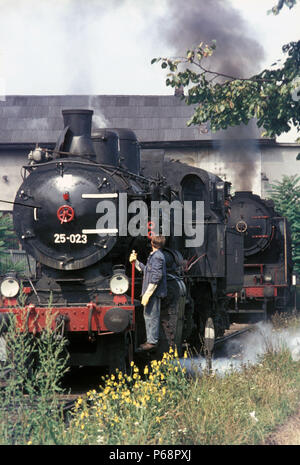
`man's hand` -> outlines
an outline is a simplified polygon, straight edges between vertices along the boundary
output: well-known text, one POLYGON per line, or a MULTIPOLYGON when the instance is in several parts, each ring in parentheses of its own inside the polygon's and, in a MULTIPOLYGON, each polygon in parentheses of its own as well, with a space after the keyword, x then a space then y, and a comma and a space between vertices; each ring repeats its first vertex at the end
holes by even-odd
POLYGON ((129 262, 131 263, 136 261, 137 259, 137 254, 134 249, 131 253, 130 257, 129 258, 129 262))
POLYGON ((156 289, 157 287, 157 285, 152 283, 149 283, 147 288, 146 291, 142 297, 141 303, 144 307, 145 306, 148 304, 150 298, 156 289))
POLYGON ((148 303, 151 296, 151 294, 150 296, 148 292, 148 295, 146 292, 142 297, 141 304, 144 306, 146 306, 148 303))

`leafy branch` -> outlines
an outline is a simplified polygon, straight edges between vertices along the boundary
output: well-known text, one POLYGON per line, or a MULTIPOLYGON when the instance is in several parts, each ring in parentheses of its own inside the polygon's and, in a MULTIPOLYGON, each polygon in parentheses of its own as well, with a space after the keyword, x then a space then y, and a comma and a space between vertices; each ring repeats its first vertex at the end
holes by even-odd
POLYGON ((277 4, 272 9, 268 11, 268 14, 272 13, 276 15, 278 15, 281 10, 285 4, 289 9, 290 9, 294 7, 296 5, 297 1, 298 0, 279 0, 277 4))
POLYGON ((185 57, 169 58, 153 58, 151 64, 160 62, 163 70, 169 68, 165 84, 178 89, 187 88, 187 95, 182 95, 188 105, 197 104, 192 117, 187 123, 188 126, 199 125, 209 122, 213 132, 243 123, 247 124, 252 118, 256 118, 258 127, 262 127, 266 130, 263 135, 272 138, 290 130, 290 123, 294 124, 299 131, 300 127, 300 98, 298 90, 299 86, 300 66, 300 41, 290 43, 284 46, 283 50, 287 57, 283 66, 275 69, 265 69, 260 73, 248 78, 232 76, 207 68, 206 63, 216 50, 216 42, 214 41, 209 45, 201 43, 193 49, 188 50, 185 57), (180 70, 185 66, 187 66, 185 70, 180 70))

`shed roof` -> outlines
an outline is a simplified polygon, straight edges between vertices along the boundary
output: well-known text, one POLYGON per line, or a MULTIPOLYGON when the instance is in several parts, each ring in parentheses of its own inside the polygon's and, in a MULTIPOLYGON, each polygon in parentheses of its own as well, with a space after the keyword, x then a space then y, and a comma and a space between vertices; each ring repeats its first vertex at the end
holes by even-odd
MULTIPOLYGON (((6 96, 5 101, 0 101, 0 143, 50 143, 56 141, 63 127, 62 109, 84 108, 93 110, 93 127, 124 128, 129 128, 134 131, 139 141, 143 142, 162 141, 196 141, 216 139, 216 135, 198 126, 187 127, 186 123, 193 113, 193 106, 187 106, 185 102, 176 96, 122 95, 89 95, 15 96, 6 96)), ((257 131, 256 138, 260 137, 257 131)))

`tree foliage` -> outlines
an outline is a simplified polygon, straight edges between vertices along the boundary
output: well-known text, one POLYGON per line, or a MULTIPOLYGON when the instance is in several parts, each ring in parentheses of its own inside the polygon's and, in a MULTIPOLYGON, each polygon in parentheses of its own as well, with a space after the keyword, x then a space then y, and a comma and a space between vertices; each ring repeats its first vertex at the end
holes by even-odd
MULTIPOLYGON (((209 123, 213 132, 243 123, 247 124, 252 118, 256 118, 258 127, 264 128, 263 136, 273 138, 291 129, 291 122, 300 132, 300 41, 287 43, 283 48, 286 58, 283 66, 275 62, 270 69, 265 69, 259 74, 246 78, 228 75, 210 69, 210 57, 217 52, 217 45, 214 40, 211 44, 200 43, 197 47, 186 51, 186 57, 166 58, 159 57, 152 59, 151 64, 160 62, 162 68, 171 71, 167 74, 166 85, 176 88, 187 88, 187 94, 182 96, 188 105, 196 105, 193 116, 187 123, 188 126, 209 123)), ((295 4, 297 0, 281 0, 271 11, 277 15, 285 4, 291 9, 295 4)))
POLYGON ((272 188, 270 195, 275 204, 275 210, 281 215, 287 218, 290 226, 292 239, 292 252, 294 264, 294 269, 300 274, 300 176, 296 175, 291 176, 283 176, 281 181, 277 181, 270 187, 272 188))
POLYGON ((25 264, 24 261, 20 261, 17 263, 13 263, 6 251, 17 246, 18 241, 15 233, 13 230, 13 222, 10 214, 6 214, 0 211, 0 274, 4 274, 8 271, 24 271, 25 264))
POLYGON ((4 251, 8 248, 9 248, 9 242, 14 236, 14 234, 12 230, 13 228, 12 224, 12 220, 10 216, 0 212, 0 253, 4 251))
POLYGON ((268 13, 272 13, 276 15, 279 14, 279 13, 284 6, 286 6, 291 9, 292 8, 294 7, 297 2, 297 0, 278 0, 278 1, 277 5, 273 6, 273 8, 272 9, 268 11, 268 13))

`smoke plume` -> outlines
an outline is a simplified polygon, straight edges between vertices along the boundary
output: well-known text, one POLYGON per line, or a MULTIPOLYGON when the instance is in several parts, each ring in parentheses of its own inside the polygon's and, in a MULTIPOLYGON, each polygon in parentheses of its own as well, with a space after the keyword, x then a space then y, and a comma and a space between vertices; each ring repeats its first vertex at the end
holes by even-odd
MULTIPOLYGON (((183 6, 183 2, 176 0, 169 0, 168 7, 168 15, 160 25, 163 40, 173 47, 175 56, 185 56, 187 50, 197 46, 201 41, 208 44, 215 39, 217 47, 212 57, 208 58, 204 64, 207 69, 219 72, 235 78, 244 78, 254 75, 261 69, 260 65, 264 57, 264 50, 260 43, 256 41, 246 22, 237 11, 231 6, 229 1, 219 0, 211 0, 207 2, 199 2, 199 0, 189 0, 188 5, 183 6)), ((249 123, 247 126, 243 125, 224 131, 218 131, 214 138, 220 141, 214 148, 219 152, 220 163, 230 163, 230 172, 234 173, 231 180, 235 190, 252 190, 256 175, 260 177, 260 156, 257 152, 257 147, 253 140, 260 138, 257 126, 249 123), (234 140, 239 140, 238 144, 229 143, 234 140)))
POLYGON ((197 46, 200 42, 209 43, 213 40, 216 40, 217 46, 216 52, 212 58, 209 58, 210 68, 223 73, 236 77, 247 77, 253 73, 254 74, 260 69, 259 65, 264 56, 264 52, 262 46, 252 37, 252 33, 248 29, 247 24, 238 11, 231 6, 229 1, 219 0, 211 0, 208 2, 199 2, 199 0, 189 0, 187 5, 183 5, 182 1, 174 0, 169 0, 167 17, 159 25, 163 39, 173 47, 176 55, 184 56, 187 49, 197 46))

